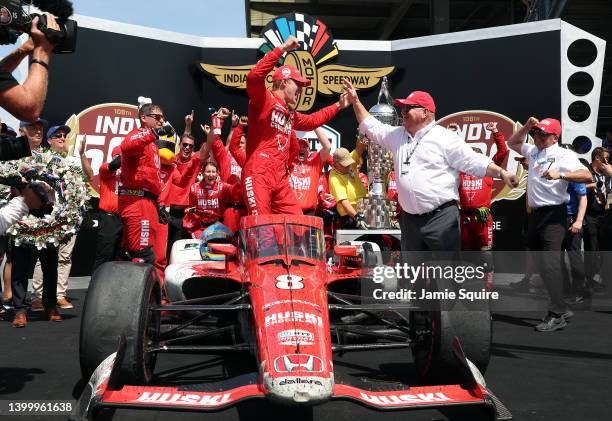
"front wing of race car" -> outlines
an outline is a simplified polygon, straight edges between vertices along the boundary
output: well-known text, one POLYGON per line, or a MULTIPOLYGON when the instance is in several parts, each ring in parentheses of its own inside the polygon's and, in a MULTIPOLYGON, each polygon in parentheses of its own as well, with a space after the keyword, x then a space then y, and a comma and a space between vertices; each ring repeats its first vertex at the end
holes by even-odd
MULTIPOLYGON (((197 387, 117 386, 118 368, 121 364, 125 349, 125 338, 121 337, 118 350, 105 359, 92 375, 69 419, 81 421, 93 419, 98 410, 105 408, 130 408, 202 411, 219 411, 246 399, 265 398, 266 394, 261 381, 242 379, 234 382, 236 387, 218 390, 203 385, 199 390, 197 387)), ((488 409, 493 420, 511 420, 512 416, 510 412, 484 384, 484 379, 475 366, 467 360, 456 338, 453 347, 456 355, 464 363, 472 377, 463 385, 418 386, 400 390, 384 391, 371 391, 344 384, 335 384, 331 398, 349 400, 377 410, 401 410, 477 405, 488 409)))

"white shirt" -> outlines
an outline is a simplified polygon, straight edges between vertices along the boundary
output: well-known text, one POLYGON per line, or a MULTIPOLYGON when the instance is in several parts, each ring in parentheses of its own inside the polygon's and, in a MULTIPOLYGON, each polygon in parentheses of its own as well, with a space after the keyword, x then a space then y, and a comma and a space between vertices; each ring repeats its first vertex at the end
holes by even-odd
POLYGON ((11 201, 0 209, 0 235, 4 235, 9 228, 23 217, 29 213, 29 209, 24 200, 22 196, 18 196, 10 200, 11 201))
POLYGON ((492 161, 488 156, 474 152, 456 133, 437 125, 434 121, 416 133, 414 137, 409 134, 403 126, 397 127, 383 124, 371 116, 360 123, 360 131, 367 134, 369 139, 378 143, 392 152, 394 159, 394 168, 397 182, 398 200, 403 210, 411 214, 421 214, 429 212, 449 201, 459 199, 458 188, 460 171, 479 177, 484 177, 488 166, 492 161))
POLYGON ((529 163, 528 174, 528 203, 530 207, 535 208, 546 206, 559 205, 569 201, 569 195, 567 191, 568 183, 566 180, 547 180, 541 176, 548 169, 552 169, 561 172, 570 172, 585 168, 578 159, 575 153, 569 150, 559 147, 557 143, 544 149, 540 150, 534 145, 524 143, 521 147, 521 154, 526 157, 529 163))

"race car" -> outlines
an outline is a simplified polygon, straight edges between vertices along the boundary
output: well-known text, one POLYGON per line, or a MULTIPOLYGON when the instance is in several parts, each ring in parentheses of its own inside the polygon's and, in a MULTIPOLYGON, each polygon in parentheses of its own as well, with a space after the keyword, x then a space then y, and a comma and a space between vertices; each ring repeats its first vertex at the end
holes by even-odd
POLYGON ((348 400, 379 410, 427 408, 465 405, 484 412, 490 419, 503 420, 512 418, 510 413, 487 387, 483 375, 488 365, 491 339, 491 320, 488 308, 425 309, 415 300, 374 301, 361 287, 372 284, 372 267, 380 263, 367 244, 334 246, 334 261, 326 260, 322 219, 310 216, 267 215, 242 217, 238 243, 207 241, 205 253, 200 253, 201 243, 195 239, 175 242, 163 288, 152 266, 128 262, 111 262, 101 266, 92 277, 83 312, 80 336, 80 362, 83 379, 90 378, 71 416, 76 420, 92 419, 100 408, 142 408, 217 411, 247 399, 261 398, 283 406, 310 406, 336 399, 348 400), (348 352, 411 348, 422 386, 404 386, 385 389, 348 384, 335 378, 334 359, 348 352), (154 374, 157 354, 186 352, 223 355, 238 352, 251 356, 254 372, 209 384, 167 386, 156 384, 154 374))

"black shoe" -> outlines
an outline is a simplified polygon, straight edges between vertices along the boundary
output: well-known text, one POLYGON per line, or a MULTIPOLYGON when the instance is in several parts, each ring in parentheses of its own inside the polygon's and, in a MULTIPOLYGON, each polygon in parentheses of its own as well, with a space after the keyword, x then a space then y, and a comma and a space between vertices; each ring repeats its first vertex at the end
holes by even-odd
POLYGON ((565 303, 572 306, 582 304, 584 303, 586 297, 582 295, 578 294, 580 295, 571 296, 564 299, 565 303))
POLYGON ((533 293, 535 292, 535 288, 532 284, 532 282, 530 278, 524 277, 521 281, 515 282, 509 284, 510 288, 518 292, 528 292, 533 293))
POLYGON ((567 326, 567 322, 565 318, 561 316, 558 316, 553 313, 549 312, 547 316, 543 319, 542 323, 535 326, 535 330, 541 332, 550 332, 562 329, 567 326))

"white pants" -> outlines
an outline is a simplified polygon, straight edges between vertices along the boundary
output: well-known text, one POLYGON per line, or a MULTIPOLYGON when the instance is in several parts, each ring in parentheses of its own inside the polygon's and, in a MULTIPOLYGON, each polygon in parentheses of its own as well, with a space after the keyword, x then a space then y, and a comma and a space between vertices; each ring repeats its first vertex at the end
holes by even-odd
MULTIPOLYGON (((66 293, 68 286, 68 280, 71 268, 72 261, 71 261, 73 250, 76 240, 77 235, 73 235, 68 243, 60 245, 58 249, 58 271, 57 294, 58 298, 66 297, 66 293)), ((43 276, 40 261, 37 260, 34 271, 33 278, 33 296, 40 299, 42 296, 42 278, 43 276)))

